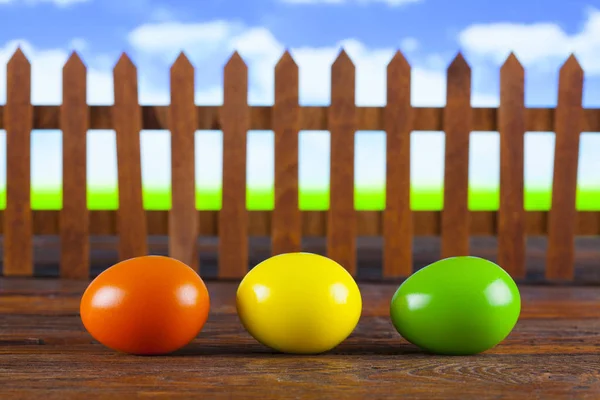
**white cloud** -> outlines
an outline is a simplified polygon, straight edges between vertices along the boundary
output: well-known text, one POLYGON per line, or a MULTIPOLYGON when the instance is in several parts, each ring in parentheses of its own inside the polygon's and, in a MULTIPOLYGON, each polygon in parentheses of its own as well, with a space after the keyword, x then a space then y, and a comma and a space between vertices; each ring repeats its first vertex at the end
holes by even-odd
POLYGON ((92 0, 0 0, 0 5, 5 4, 24 4, 30 6, 32 6, 43 3, 51 3, 59 7, 67 7, 75 4, 84 3, 92 0))
POLYGON ((151 20, 156 21, 166 21, 175 19, 175 14, 171 9, 164 6, 157 6, 151 10, 150 16, 149 16, 151 20))
POLYGON ((133 47, 142 52, 152 55, 159 55, 170 63, 182 48, 194 53, 215 51, 219 45, 231 37, 239 29, 236 24, 221 20, 217 20, 205 23, 192 23, 188 24, 177 22, 169 22, 151 23, 142 25, 130 32, 127 39, 133 47))
POLYGON ((70 42, 68 47, 76 51, 81 52, 87 50, 89 46, 87 41, 85 39, 81 38, 75 38, 70 41, 70 42))
POLYGON ((524 65, 540 65, 551 60, 563 62, 571 52, 576 55, 587 74, 600 74, 600 10, 591 7, 586 14, 586 20, 579 32, 572 34, 567 33, 557 23, 544 22, 528 24, 520 24, 507 22, 470 25, 459 34, 459 40, 462 47, 472 55, 492 60, 496 63, 502 63, 510 52, 514 52, 524 65))
POLYGON ((419 42, 416 38, 412 37, 408 37, 403 39, 402 39, 400 43, 400 48, 405 52, 412 52, 416 51, 419 47, 419 42))
POLYGON ((411 4, 423 2, 425 0, 280 0, 281 2, 289 4, 346 4, 349 2, 358 3, 356 4, 364 5, 378 3, 382 3, 387 5, 391 7, 396 7, 411 4))

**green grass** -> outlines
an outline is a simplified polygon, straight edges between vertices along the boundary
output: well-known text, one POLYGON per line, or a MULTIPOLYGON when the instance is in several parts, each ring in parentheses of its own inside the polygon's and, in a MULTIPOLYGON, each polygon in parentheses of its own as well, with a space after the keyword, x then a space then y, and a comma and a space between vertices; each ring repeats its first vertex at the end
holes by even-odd
MULTIPOLYGON (((415 210, 439 210, 443 208, 443 188, 417 188, 412 190, 411 197, 411 207, 415 210)), ((61 208, 62 202, 61 188, 37 188, 32 191, 32 208, 36 210, 56 210, 61 208)), ((355 193, 355 205, 357 210, 383 210, 385 205, 385 189, 358 188, 355 193)), ((88 208, 95 210, 109 210, 118 208, 118 194, 116 189, 88 188, 88 208)), ((499 205, 499 190, 471 188, 469 194, 469 209, 474 210, 497 210, 499 205)), ((327 189, 313 189, 311 190, 301 190, 299 201, 301 210, 326 210, 329 205, 329 194, 327 189)), ((268 210, 273 209, 274 197, 272 189, 258 189, 248 189, 247 196, 247 207, 251 210, 268 210)), ((165 189, 144 188, 144 208, 152 210, 166 210, 170 208, 170 191, 165 189)), ((527 210, 550 210, 551 198, 551 190, 529 189, 525 191, 524 205, 527 210)), ((217 188, 204 188, 197 191, 196 204, 199 210, 218 210, 221 206, 221 191, 217 188)), ((577 194, 577 210, 600 210, 600 188, 579 188, 577 194)), ((0 209, 4 209, 6 202, 6 194, 4 189, 0 189, 0 209)))

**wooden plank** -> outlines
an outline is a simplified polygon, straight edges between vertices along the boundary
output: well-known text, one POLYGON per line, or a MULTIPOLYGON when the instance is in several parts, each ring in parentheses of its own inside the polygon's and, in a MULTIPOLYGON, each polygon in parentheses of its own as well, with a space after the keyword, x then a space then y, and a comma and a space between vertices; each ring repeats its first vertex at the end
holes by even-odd
MULTIPOLYGON (((170 215, 170 210, 162 213, 156 213, 149 210, 145 210, 147 225, 147 235, 162 235, 165 231, 168 235, 170 231, 169 225, 170 215)), ((193 219, 195 216, 189 216, 193 219)))
POLYGON ((468 206, 469 150, 471 127, 471 69, 460 52, 449 66, 447 73, 447 102, 444 110, 445 152, 444 187, 444 199, 442 217, 442 244, 441 254, 443 258, 469 255, 469 234, 470 216, 468 206))
POLYGON ((581 119, 583 85, 584 73, 575 57, 571 55, 560 71, 558 100, 555 117, 555 150, 552 193, 552 204, 549 216, 547 266, 546 275, 547 279, 566 280, 572 280, 574 272, 574 238, 576 222, 576 195, 581 119))
POLYGON ((253 210, 252 212, 248 212, 248 219, 249 223, 248 228, 248 232, 252 232, 252 235, 256 237, 271 237, 272 231, 272 220, 273 212, 264 210, 253 210))
POLYGON ((327 232, 327 211, 302 211, 302 218, 303 236, 326 236, 327 232))
POLYGON ((362 210, 356 212, 356 216, 357 236, 382 236, 383 232, 383 216, 384 212, 380 211, 362 210))
POLYGON ((386 165, 386 208, 384 212, 383 225, 384 246, 383 251, 383 277, 389 277, 409 276, 412 272, 412 235, 413 225, 410 198, 410 141, 413 115, 411 105, 411 67, 401 52, 397 52, 387 67, 387 102, 385 118, 385 128, 387 136, 386 165))
POLYGON ((32 125, 31 86, 31 65, 19 47, 7 64, 7 97, 4 116, 6 133, 6 206, 4 217, 4 241, 3 274, 7 276, 31 276, 33 272, 32 233, 33 228, 30 192, 31 135, 32 125))
MULTIPOLYGON (((110 210, 91 210, 89 213, 89 217, 90 235, 112 235, 117 233, 117 212, 110 210)), ((166 226, 164 231, 166 232, 166 226)))
POLYGON ((343 49, 331 67, 331 105, 329 109, 330 153, 330 202, 328 214, 327 249, 328 257, 339 263, 352 274, 356 274, 357 269, 356 260, 356 218, 354 206, 354 165, 355 143, 355 67, 352 61, 343 49))
POLYGON ((498 262, 513 278, 525 278, 525 228, 524 191, 524 145, 525 123, 524 88, 524 69, 514 54, 511 54, 500 70, 500 105, 498 117, 498 122, 500 137, 500 206, 498 217, 498 262))
POLYGON ((197 116, 195 112, 194 94, 195 88, 194 67, 182 52, 173 65, 170 72, 171 90, 170 118, 169 123, 171 134, 172 204, 169 214, 169 255, 192 267, 195 271, 199 271, 199 264, 197 244, 198 230, 198 215, 196 211, 195 168, 195 133, 197 125, 197 116))
POLYGON ((575 227, 575 235, 582 236, 595 236, 600 235, 600 212, 577 212, 577 223, 575 227))
POLYGON ((248 218, 246 206, 246 183, 247 133, 249 129, 250 117, 247 101, 248 85, 248 68, 239 54, 235 52, 227 63, 224 69, 224 101, 220 115, 223 134, 223 160, 222 207, 219 216, 219 277, 236 279, 244 276, 248 270, 248 218))
POLYGON ((89 277, 90 268, 89 249, 89 213, 87 207, 87 185, 86 142, 89 120, 87 101, 87 76, 86 67, 78 55, 73 53, 63 68, 63 100, 61 108, 61 127, 63 135, 63 205, 60 214, 61 251, 60 270, 61 277, 71 279, 85 279, 89 277))
POLYGON ((201 236, 218 236, 219 232, 218 227, 218 211, 206 211, 198 211, 199 228, 198 233, 201 236))
POLYGON ((207 282, 213 306, 203 334, 172 356, 141 358, 119 354, 96 342, 82 327, 79 313, 79 299, 86 285, 74 287, 58 280, 2 280, 0 286, 13 292, 3 295, 0 305, 0 326, 11 327, 0 332, 0 353, 3 369, 0 379, 0 397, 4 399, 81 399, 106 400, 136 398, 226 398, 275 400, 288 398, 309 399, 388 399, 505 399, 518 400, 541 399, 598 399, 600 395, 600 375, 598 364, 600 337, 598 330, 600 291, 593 287, 551 287, 519 286, 524 300, 521 317, 511 334, 497 346, 481 355, 460 358, 428 354, 402 339, 389 323, 389 300, 397 289, 397 283, 371 284, 359 283, 364 305, 361 320, 350 337, 333 350, 316 358, 276 354, 250 337, 236 315, 235 293, 237 282, 207 282), (194 362, 200 354, 210 362, 194 362), (40 368, 44 368, 44 379, 40 379, 40 368), (211 379, 197 379, 200 373, 211 379))
MULTIPOLYGON (((14 318, 16 330, 3 330, 0 334, 1 338, 15 335, 17 330, 32 329, 29 333, 21 336, 28 338, 53 337, 59 341, 64 330, 55 331, 47 328, 65 327, 78 335, 88 336, 89 334, 81 329, 79 317, 79 299, 89 283, 82 281, 68 281, 57 279, 0 278, 0 284, 5 301, 2 318, 14 318)), ((594 329, 587 331, 574 324, 569 327, 558 327, 556 323, 571 323, 575 319, 581 319, 581 323, 593 328, 600 317, 600 292, 596 287, 579 285, 550 285, 546 286, 525 284, 519 284, 523 301, 521 319, 531 321, 536 319, 544 334, 540 336, 539 340, 548 340, 547 345, 559 345, 560 340, 549 333, 569 333, 562 338, 572 340, 579 336, 591 335, 589 339, 600 340, 599 332, 594 329)), ((359 285, 364 299, 364 315, 370 317, 389 317, 389 300, 397 289, 397 284, 393 282, 373 283, 362 281, 359 285)), ((212 295, 211 299, 214 306, 214 317, 230 315, 238 333, 251 340, 237 320, 235 292, 237 288, 237 282, 208 281, 207 286, 212 295)), ((98 346, 98 353, 90 352, 96 356, 101 353, 105 353, 111 358, 124 360, 126 364, 132 364, 136 367, 145 368, 140 363, 132 362, 130 357, 118 355, 106 349, 100 349, 99 344, 87 342, 91 345, 98 346)), ((515 333, 524 335, 522 339, 524 346, 530 341, 531 330, 523 329, 517 324, 515 333)), ((157 360, 160 366, 166 362, 160 357, 147 357, 148 360, 157 360)), ((387 330, 389 325, 378 321, 378 328, 387 330)), ((477 243, 482 252, 489 248, 485 243, 477 243)), ((216 339, 211 334, 203 339, 210 343, 216 339)), ((426 249, 428 240, 420 242, 422 252, 426 249)), ((109 246, 108 242, 96 241, 97 246, 109 246)), ((369 335, 369 330, 359 329, 357 333, 369 335)), ((53 347, 47 350, 51 353, 56 353, 57 348, 53 347)), ((212 322, 214 328, 222 322, 218 320, 212 322)), ((291 362, 298 362, 299 357, 291 357, 291 362)), ((535 346, 529 345, 528 351, 535 351, 535 346)), ((382 332, 377 338, 382 339, 387 336, 382 332)), ((423 357, 423 353, 418 353, 418 358, 426 358, 431 356, 423 357)), ((389 337, 395 344, 398 338, 389 337)), ((221 352, 221 348, 211 349, 216 352, 221 352)), ((224 357, 233 358, 227 352, 224 357)), ((173 360, 179 357, 170 357, 169 363, 173 360)), ((375 358, 379 358, 380 354, 374 354, 375 358)), ((534 248, 542 248, 539 244, 534 248)), ((326 353, 318 357, 326 357, 326 353)))
POLYGON ((582 109, 581 113, 582 115, 582 123, 581 128, 582 132, 600 134, 600 109, 592 109, 588 108, 586 109, 582 109))
POLYGON ((275 67, 275 100, 273 110, 273 125, 275 137, 275 202, 272 220, 272 254, 275 255, 283 253, 298 252, 302 250, 302 222, 299 207, 298 165, 299 115, 298 95, 299 87, 299 76, 298 67, 290 54, 287 50, 275 67))
POLYGON ((142 186, 140 136, 142 120, 138 97, 137 70, 135 66, 126 54, 123 54, 114 68, 114 104, 112 117, 116 135, 118 175, 119 208, 117 216, 117 225, 120 243, 119 250, 119 256, 122 260, 147 254, 147 225, 143 207, 142 186))
POLYGON ((32 211, 33 227, 33 231, 34 235, 53 235, 60 234, 60 211, 52 210, 38 210, 36 211, 32 211))

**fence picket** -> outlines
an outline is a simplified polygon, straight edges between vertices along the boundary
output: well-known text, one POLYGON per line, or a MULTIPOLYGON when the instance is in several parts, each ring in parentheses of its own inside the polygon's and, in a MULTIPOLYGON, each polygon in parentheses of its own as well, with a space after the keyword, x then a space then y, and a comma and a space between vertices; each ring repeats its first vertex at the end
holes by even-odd
POLYGON ((471 69, 460 52, 450 65, 447 71, 447 101, 443 115, 445 138, 444 196, 442 216, 442 241, 441 254, 442 258, 457 256, 465 256, 469 254, 470 216, 468 205, 469 149, 471 126, 471 69))
POLYGON ((66 63, 63 69, 63 101, 61 106, 60 119, 63 141, 63 204, 60 213, 61 256, 60 267, 60 276, 64 278, 79 279, 89 278, 90 269, 89 250, 89 212, 87 206, 86 147, 89 122, 89 109, 87 105, 87 78, 86 67, 77 53, 73 53, 66 63))
POLYGON ((387 104, 385 108, 385 125, 387 145, 386 156, 386 206, 383 219, 384 253, 382 273, 384 277, 391 277, 408 276, 412 271, 413 220, 410 199, 410 153, 411 131, 413 115, 411 104, 411 67, 401 52, 397 52, 387 67, 387 104))
POLYGON ((4 214, 4 238, 3 275, 8 276, 31 276, 33 272, 33 230, 30 189, 31 135, 33 119, 33 108, 31 104, 31 65, 22 51, 19 47, 7 64, 7 97, 4 116, 4 123, 6 131, 6 208, 4 214))
POLYGON ((246 205, 246 183, 247 133, 249 129, 250 115, 247 102, 248 84, 248 70, 246 64, 239 54, 235 52, 227 63, 224 69, 224 100, 220 115, 220 119, 223 135, 223 163, 222 206, 219 215, 219 278, 242 278, 248 270, 248 215, 246 205))
POLYGON ((328 126, 330 133, 330 201, 328 214, 327 249, 327 255, 339 263, 353 275, 357 273, 356 256, 356 218, 354 204, 354 166, 356 119, 355 102, 355 65, 343 49, 331 67, 331 103, 328 114, 328 126))
POLYGON ((524 88, 524 69, 515 55, 511 54, 507 59, 500 71, 500 105, 498 115, 498 120, 500 139, 500 204, 498 216, 498 262, 513 278, 525 278, 525 229, 526 217, 524 207, 524 145, 525 123, 524 88))
POLYGON ((197 240, 199 231, 198 224, 198 215, 196 211, 195 168, 195 132, 198 124, 195 109, 194 94, 195 88, 194 79, 194 67, 182 52, 171 68, 170 74, 171 84, 171 100, 169 116, 169 124, 171 133, 172 203, 169 213, 169 255, 187 264, 195 270, 199 272, 199 265, 197 240))
POLYGON ((147 254, 147 226, 143 202, 141 167, 140 136, 142 117, 138 99, 137 69, 127 55, 123 53, 114 69, 114 91, 113 122, 116 133, 118 176, 119 205, 117 222, 119 238, 119 258, 122 260, 147 254))
POLYGON ((298 186, 298 145, 299 107, 298 102, 299 74, 298 67, 290 54, 287 50, 275 67, 275 98, 272 121, 275 138, 275 204, 272 216, 272 255, 284 253, 301 251, 302 241, 302 235, 301 214, 299 209, 298 186))
POLYGON ((575 57, 571 56, 560 69, 559 80, 558 101, 555 114, 555 133, 556 137, 554 162, 551 209, 549 213, 547 266, 545 278, 555 280, 572 280, 574 273, 574 243, 576 216, 576 196, 579 149, 581 125, 583 83, 584 77, 583 70, 575 57))

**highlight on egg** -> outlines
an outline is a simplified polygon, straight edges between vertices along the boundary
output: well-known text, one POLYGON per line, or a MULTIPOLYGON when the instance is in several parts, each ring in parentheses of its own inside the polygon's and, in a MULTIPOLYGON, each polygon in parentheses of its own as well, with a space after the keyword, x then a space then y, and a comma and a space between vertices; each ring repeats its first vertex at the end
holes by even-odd
POLYGON ((94 339, 113 350, 138 355, 151 355, 168 354, 185 346, 199 334, 208 318, 210 304, 209 293, 202 279, 192 268, 173 258, 161 256, 142 256, 117 263, 101 273, 89 284, 82 297, 80 305, 80 315, 84 326, 94 339))
POLYGON ((521 299, 517 285, 507 272, 491 261, 477 257, 466 256, 447 258, 433 263, 416 272, 400 285, 392 298, 390 306, 390 316, 394 327, 404 339, 430 353, 452 355, 471 355, 489 350, 504 340, 514 328, 519 318, 521 307, 521 299))

